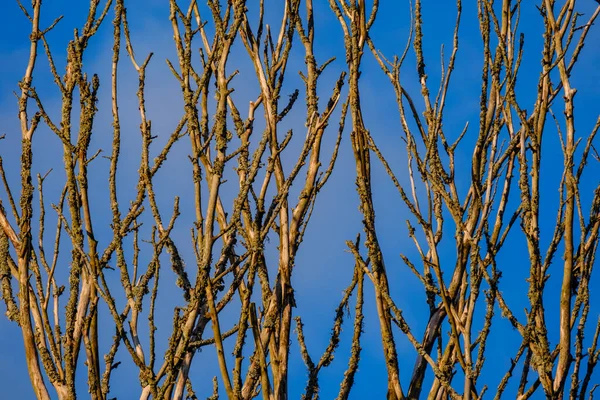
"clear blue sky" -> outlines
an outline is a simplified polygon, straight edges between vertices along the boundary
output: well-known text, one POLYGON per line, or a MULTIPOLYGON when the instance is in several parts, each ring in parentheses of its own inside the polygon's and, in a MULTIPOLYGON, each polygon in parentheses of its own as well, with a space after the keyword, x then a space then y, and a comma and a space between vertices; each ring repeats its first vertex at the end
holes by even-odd
MULTIPOLYGON (((334 311, 352 275, 353 259, 346 251, 345 240, 352 240, 362 228, 354 182, 354 161, 346 131, 335 172, 322 193, 296 262, 293 280, 296 287, 297 314, 302 316, 312 360, 318 359, 328 342, 334 311)), ((126 2, 137 57, 143 59, 150 50, 155 53, 147 73, 147 107, 158 142, 164 141, 181 116, 181 97, 177 85, 164 60, 175 60, 167 0, 131 0, 126 2)), ((378 163, 374 160, 374 186, 379 234, 390 278, 393 296, 419 339, 422 335, 429 314, 422 288, 402 262, 400 252, 417 260, 412 242, 407 237, 405 221, 409 217, 395 189, 378 163)), ((17 103, 13 94, 27 64, 30 25, 13 0, 5 0, 0 11, 0 135, 6 133, 6 139, 0 142, 0 152, 14 188, 17 192, 20 133, 17 117, 17 103)), ((459 167, 465 168, 460 189, 467 190, 473 139, 478 122, 482 48, 478 26, 475 0, 464 3, 460 49, 444 123, 448 135, 455 138, 468 120, 472 128, 459 152, 459 167)), ((364 56, 361 85, 365 122, 398 175, 402 175, 406 158, 393 90, 369 53, 364 56)), ((124 149, 120 181, 122 205, 132 197, 135 189, 125 184, 135 180, 139 163, 139 117, 135 95, 138 80, 127 58, 121 58, 120 101, 124 149)), ((576 119, 579 137, 588 135, 600 111, 600 28, 593 29, 572 80, 576 89, 576 119)), ((110 73, 112 45, 112 10, 97 36, 92 40, 84 62, 84 71, 99 74, 101 82, 99 112, 91 152, 101 148, 108 155, 112 134, 110 110, 110 73)), ((385 398, 386 376, 371 286, 367 284, 362 357, 352 399, 385 398)), ((182 196, 182 214, 174 240, 188 244, 192 213, 190 175, 187 142, 180 143, 156 182, 161 188, 160 204, 169 211, 174 195, 182 196)), ((20 331, 16 325, 0 317, 0 384, 7 398, 34 399, 26 369, 20 331)), ((446 45, 446 61, 450 52, 456 11, 454 2, 425 1, 423 13, 429 81, 434 89, 440 77, 440 45, 446 45)), ((523 318, 527 300, 528 257, 523 236, 516 226, 512 239, 498 259, 503 274, 501 289, 517 316, 523 318)), ((336 56, 321 85, 321 98, 325 99, 334 79, 345 66, 342 32, 326 1, 315 1, 318 62, 336 56)), ((533 2, 523 2, 521 26, 526 36, 525 53, 518 89, 525 108, 532 108, 539 70, 542 21, 533 2)), ((85 1, 45 0, 42 12, 43 28, 59 15, 65 17, 47 37, 62 75, 65 63, 65 49, 75 27, 80 27, 88 9, 85 1)), ((403 52, 409 29, 408 1, 383 1, 371 37, 387 57, 403 52)), ((544 143, 542 210, 542 240, 547 243, 554 223, 562 161, 558 138, 553 127, 549 127, 544 143)), ((520 335, 497 313, 487 352, 487 363, 480 381, 495 389, 520 344, 520 335)), ((56 202, 64 181, 60 167, 63 154, 59 141, 43 126, 34 141, 34 174, 56 168, 47 181, 47 202, 56 202)), ((346 326, 334 363, 320 373, 321 399, 336 397, 349 354, 352 320, 346 326)), ((234 82, 236 100, 244 103, 255 98, 258 90, 244 48, 237 43, 229 69, 239 68, 241 72, 234 82)), ((110 216, 106 186, 108 161, 100 158, 91 165, 90 175, 103 183, 90 189, 98 216, 96 226, 108 233, 110 216)), ((169 269, 165 267, 162 296, 159 301, 159 340, 163 339, 162 350, 170 330, 173 305, 182 302, 169 269)), ((138 397, 137 374, 124 349, 116 359, 124 364, 114 373, 111 395, 123 400, 138 397)), ((215 353, 208 348, 196 356, 191 374, 198 396, 210 395, 212 375, 218 375, 215 353)), ((53 84, 45 56, 40 54, 33 82, 51 115, 57 115, 61 95, 53 84)), ((291 359, 290 398, 300 398, 307 377, 294 334, 291 359)), ((558 299, 561 272, 551 273, 546 304, 551 341, 556 342, 558 299)), ((416 353, 401 333, 395 331, 403 382, 408 382, 416 353)), ((304 68, 302 47, 295 47, 283 96, 303 87, 295 71, 304 68)), ((418 97, 419 90, 413 55, 408 56, 403 72, 404 85, 418 97)), ((592 162, 582 184, 586 207, 598 182, 598 165, 592 162)), ((600 282, 594 276, 589 324, 592 329, 600 309, 600 282)), ((284 124, 303 133, 304 113, 299 105, 284 124)), ((280 0, 265 0, 274 26, 279 23, 280 0)), ((441 247, 443 260, 451 267, 455 258, 453 242, 441 247)), ((79 386, 82 399, 86 397, 86 370, 81 364, 79 386)), ((597 4, 592 0, 580 0, 580 11, 589 15, 597 4)), ((105 351, 114 332, 108 320, 103 343, 105 351)), ((325 139, 325 155, 333 148, 334 132, 325 139)), ((188 247, 183 253, 192 266, 193 255, 188 247)), ((226 321, 224 329, 233 325, 233 312, 226 321)), ((515 385, 508 388, 505 398, 511 398, 515 385)), ((47 203, 49 221, 56 219, 47 203)), ((6 205, 5 193, 0 190, 0 197, 6 205)), ((53 232, 51 221, 46 231, 53 232)), ((592 381, 599 382, 599 372, 592 381)))

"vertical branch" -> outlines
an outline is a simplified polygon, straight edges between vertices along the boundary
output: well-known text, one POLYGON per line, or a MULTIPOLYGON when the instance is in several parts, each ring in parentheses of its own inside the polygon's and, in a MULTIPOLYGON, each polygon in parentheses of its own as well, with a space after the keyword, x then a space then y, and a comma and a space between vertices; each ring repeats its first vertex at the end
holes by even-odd
MULTIPOLYGON (((50 399, 42 374, 39 362, 36 342, 31 322, 30 311, 31 303, 37 300, 30 295, 29 268, 32 257, 32 235, 31 231, 33 191, 31 169, 33 160, 32 139, 41 115, 37 114, 29 121, 28 109, 29 91, 32 86, 33 74, 37 58, 37 50, 40 37, 40 22, 41 0, 33 1, 33 15, 30 19, 32 26, 30 38, 31 42, 28 62, 23 79, 20 84, 21 92, 19 100, 19 116, 22 138, 21 163, 21 179, 20 212, 18 246, 14 246, 18 256, 19 308, 19 320, 23 336, 26 361, 29 374, 34 391, 38 399, 50 399)), ((4 216, 4 212, 0 213, 4 216)))

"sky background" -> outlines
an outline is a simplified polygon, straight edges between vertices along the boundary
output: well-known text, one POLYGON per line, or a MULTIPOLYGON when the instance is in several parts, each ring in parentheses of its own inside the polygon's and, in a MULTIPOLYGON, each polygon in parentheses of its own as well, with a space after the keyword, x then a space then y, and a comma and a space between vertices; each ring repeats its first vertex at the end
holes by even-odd
MULTIPOLYGON (((307 234, 298 254, 293 277, 297 307, 293 312, 303 318, 308 348, 315 362, 328 344, 335 309, 352 277, 354 260, 346 250, 345 240, 353 240, 362 229, 355 186, 354 162, 349 140, 348 120, 336 167, 330 180, 321 192, 307 234)), ((147 70, 146 103, 156 141, 154 152, 159 150, 183 114, 179 86, 165 63, 166 58, 176 62, 167 0, 131 0, 126 2, 135 53, 140 63, 151 50, 155 54, 147 70)), ((419 261, 404 221, 410 217, 388 177, 373 156, 373 181, 378 233, 390 279, 391 291, 417 338, 421 338, 427 322, 428 309, 421 284, 401 261, 400 253, 419 261)), ((482 48, 475 1, 464 1, 460 35, 460 47, 445 114, 444 129, 450 140, 455 139, 468 121, 471 127, 457 152, 457 170, 467 171, 457 181, 463 197, 468 189, 471 153, 478 123, 482 48)), ((0 144, 0 151, 14 194, 18 194, 20 137, 16 99, 12 92, 17 90, 28 59, 30 25, 15 1, 7 0, 2 4, 0 22, 0 134, 7 134, 0 144)), ((370 53, 366 52, 362 66, 361 93, 366 125, 403 183, 406 157, 393 89, 370 53)), ((188 142, 186 137, 178 143, 154 182, 160 189, 159 203, 165 219, 170 216, 174 196, 181 196, 181 215, 173 235, 192 271, 194 263, 189 236, 193 212, 188 142)), ((123 210, 135 194, 140 144, 136 73, 122 48, 119 81, 123 149, 119 170, 119 198, 123 210)), ((96 37, 92 38, 84 60, 84 71, 100 76, 98 112, 90 153, 102 148, 108 157, 112 138, 110 106, 110 79, 113 13, 112 9, 96 37)), ((351 399, 385 398, 386 376, 372 287, 367 281, 361 361, 351 399)), ((577 137, 587 137, 598 115, 600 94, 600 29, 592 29, 571 81, 578 92, 575 100, 577 137)), ((446 63, 451 50, 456 8, 454 2, 426 1, 423 6, 425 54, 430 85, 435 90, 440 78, 440 46, 446 45, 446 63)), ((503 273, 500 287, 512 310, 522 320, 527 302, 529 263, 524 238, 517 225, 497 260, 503 273)), ((0 383, 7 398, 34 399, 25 364, 20 330, 17 325, 0 317, 0 383)), ((318 92, 324 105, 339 74, 345 68, 342 30, 325 0, 314 1, 317 44, 314 52, 320 64, 332 56, 338 58, 325 72, 318 92)), ((43 124, 34 138, 34 174, 54 169, 46 181, 47 246, 52 246, 56 216, 49 204, 58 200, 64 179, 61 143, 43 124)), ((533 2, 522 2, 521 31, 525 33, 525 52, 517 89, 518 98, 526 108, 532 109, 540 65, 542 20, 533 2)), ((60 75, 64 73, 66 47, 75 27, 81 27, 87 11, 87 1, 45 0, 42 10, 42 28, 61 14, 65 18, 47 35, 60 75)), ((547 244, 552 234, 563 162, 555 127, 549 125, 544 138, 541 238, 547 244)), ((403 52, 410 28, 409 4, 403 1, 382 1, 371 35, 378 48, 388 57, 403 52)), ((497 313, 487 347, 486 365, 480 382, 487 384, 493 393, 521 342, 521 336, 497 313)), ((108 160, 100 157, 90 165, 90 188, 101 249, 108 243, 111 217, 107 190, 108 160)), ((165 258, 157 310, 158 363, 170 332, 173 307, 184 303, 165 258)), ((259 94, 253 70, 241 41, 236 40, 227 71, 241 70, 233 81, 234 99, 241 111, 259 94)), ((348 318, 334 363, 320 373, 321 399, 335 398, 349 357, 352 318, 348 318)), ((61 100, 41 47, 33 82, 50 115, 58 120, 61 100)), ((139 396, 137 372, 123 348, 115 360, 123 363, 113 374, 110 396, 125 400, 139 396)), ((207 347, 195 357, 190 377, 200 398, 210 395, 212 376, 218 374, 215 352, 207 347)), ((305 110, 300 101, 282 124, 281 131, 293 128, 297 135, 284 159, 288 172, 305 134, 305 110)), ((290 398, 300 398, 308 377, 293 333, 290 363, 290 398)), ((551 271, 545 302, 551 342, 556 343, 558 296, 562 273, 551 271)), ((305 69, 303 48, 295 41, 282 94, 286 96, 298 87, 302 100, 304 86, 295 71, 305 69)), ((408 385, 416 353, 403 334, 395 330, 403 385, 408 385)), ((588 209, 592 193, 599 183, 597 163, 591 162, 581 184, 584 209, 588 209)), ((409 53, 402 71, 403 85, 418 99, 419 88, 413 53, 409 53)), ((593 276, 587 347, 600 310, 600 282, 593 276)), ((445 244, 440 247, 442 262, 450 268, 456 259, 452 224, 447 223, 445 244)), ((323 156, 331 154, 337 131, 338 109, 324 138, 323 156)), ((282 1, 266 0, 267 21, 278 27, 282 8, 282 1)), ((101 327, 103 352, 109 347, 114 331, 107 314, 101 327)), ((224 200, 231 199, 236 190, 236 177, 229 167, 230 182, 225 183, 224 200)), ((233 326, 237 314, 234 303, 224 314, 223 330, 233 326)), ((580 0, 579 11, 589 16, 596 5, 593 0, 580 0)), ((78 385, 82 398, 86 397, 86 373, 82 363, 78 385)), ((272 265, 276 258, 276 237, 272 234, 267 255, 272 265)), ((516 390, 516 379, 505 392, 505 398, 512 398, 516 390)), ((139 318, 142 338, 148 332, 144 317, 139 318)), ((66 278, 69 269, 66 260, 57 277, 66 278)), ((124 305, 124 297, 115 290, 119 305, 124 305)), ((235 339, 228 339, 225 346, 231 351, 235 339)), ((552 268, 561 268, 559 253, 552 268)), ((514 198, 509 212, 518 207, 518 199, 514 198)), ((142 246, 142 264, 149 259, 142 246)), ((2 202, 7 205, 5 193, 0 191, 2 202)), ((250 13, 256 13, 256 5, 249 5, 250 13)), ((62 246, 62 255, 68 254, 68 247, 62 246)), ((600 381, 596 372, 592 382, 600 381)))

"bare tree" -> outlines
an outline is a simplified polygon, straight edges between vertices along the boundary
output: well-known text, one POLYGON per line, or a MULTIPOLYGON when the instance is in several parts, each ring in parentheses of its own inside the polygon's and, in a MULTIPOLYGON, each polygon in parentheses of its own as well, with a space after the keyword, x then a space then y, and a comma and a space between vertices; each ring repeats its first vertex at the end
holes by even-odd
POLYGON ((444 124, 447 99, 460 88, 452 80, 459 49, 463 1, 458 0, 450 58, 442 56, 440 85, 432 88, 427 75, 421 0, 410 3, 410 31, 404 52, 390 59, 379 50, 374 32, 380 0, 328 0, 344 40, 345 64, 336 79, 323 80, 323 73, 341 50, 321 45, 331 59, 316 59, 319 34, 312 0, 284 0, 275 17, 264 0, 249 5, 245 0, 168 2, 176 59, 165 60, 181 93, 180 119, 168 135, 154 133, 147 105, 146 75, 153 56, 138 57, 129 27, 126 0, 91 1, 87 18, 68 43, 62 76, 47 38, 60 19, 41 27, 42 1, 33 0, 30 8, 18 3, 31 25, 29 62, 18 88, 18 116, 21 130, 20 193, 17 199, 7 177, 17 173, 17 164, 0 167, 4 188, 0 213, 0 276, 7 317, 20 326, 29 376, 37 399, 72 399, 82 395, 76 381, 85 360, 88 391, 93 399, 108 399, 115 370, 126 356, 138 370, 140 399, 197 399, 191 368, 201 348, 214 348, 217 360, 212 399, 218 398, 220 387, 229 399, 287 399, 291 374, 309 375, 302 399, 319 399, 319 373, 333 362, 347 313, 353 321, 349 357, 337 399, 349 399, 360 365, 366 285, 372 285, 386 371, 388 399, 478 399, 490 397, 577 399, 593 398, 593 372, 599 358, 600 323, 589 322, 591 282, 600 226, 600 186, 590 187, 581 180, 588 163, 600 160, 593 145, 600 119, 589 133, 575 127, 573 73, 600 9, 600 5, 583 21, 576 0, 541 0, 538 9, 544 27, 542 53, 534 105, 526 105, 518 84, 526 40, 519 29, 522 1, 476 1, 482 43, 480 108, 477 127, 450 133, 444 124), (297 257, 320 192, 335 169, 348 115, 363 233, 346 243, 355 260, 351 279, 336 310, 327 346, 317 361, 311 357, 301 316, 295 309, 293 274, 297 257), (385 261, 388 257, 380 243, 373 174, 382 167, 399 193, 396 203, 408 211, 406 243, 415 248, 418 259, 402 254, 403 262, 422 284, 429 315, 418 315, 426 327, 421 337, 402 312, 407 300, 394 291, 385 261), (396 100, 400 125, 390 128, 403 138, 406 150, 380 149, 361 100, 361 89, 370 76, 361 74, 363 59, 371 56, 388 79, 396 100), (62 146, 63 190, 52 207, 57 219, 51 249, 47 244, 44 184, 49 172, 34 179, 34 141, 44 125, 62 146), (511 269, 499 257, 511 249, 506 240, 525 242, 528 254, 528 303, 522 314, 503 292, 502 272, 511 269), (564 167, 558 189, 560 200, 553 216, 543 210, 541 149, 548 148, 544 136, 559 135, 564 167), (180 198, 163 193, 159 173, 175 174, 167 162, 177 146, 186 148, 190 166, 191 220, 181 217, 180 198), (89 172, 101 151, 94 153, 92 143, 100 134, 97 127, 99 92, 110 86, 113 130, 105 183, 89 172), (87 73, 83 56, 110 14, 114 16, 110 85, 87 73), (484 363, 492 329, 500 318, 506 319, 522 338, 519 348, 509 349, 510 368, 506 373, 484 363), (165 282, 165 263, 170 267, 182 299, 172 312, 172 328, 164 344, 157 336, 157 309, 165 282), (124 180, 123 151, 133 152, 123 144, 122 119, 139 120, 140 163, 135 180, 124 180), (33 78, 42 47, 61 100, 59 113, 48 111, 33 78), (136 71, 139 116, 125 115, 118 106, 123 93, 118 78, 125 62, 136 71), (302 56, 303 103, 299 89, 286 94, 290 73, 296 73, 292 48, 302 56), (101 185, 110 200, 110 225, 103 218, 88 186, 101 185), (242 64, 255 78, 251 99, 234 92, 242 64), (414 57, 420 90, 413 94, 401 72, 414 57), (306 371, 290 369, 291 343, 296 340, 306 371), (402 335, 414 346, 415 358, 401 357, 396 341, 402 335), (549 240, 540 240, 540 220, 556 220, 549 240), (548 323, 548 303, 558 300, 559 326, 548 323), (286 123, 290 113, 303 113, 304 127, 286 123), (398 170, 388 160, 402 152, 408 163, 398 170), (557 293, 547 283, 551 272, 562 280, 557 293), (457 160, 457 149, 473 154, 471 160, 457 160), (324 148, 324 135, 334 135, 333 148, 324 148), (482 379, 484 364, 498 380, 482 379), (107 349, 101 344, 109 331, 115 336, 107 349), (401 369, 412 367, 410 380, 402 381, 401 369), (455 257, 441 257, 441 248, 453 248, 455 257), (584 335, 590 323, 595 333, 591 340, 584 335), (353 294, 356 298, 353 313, 347 312, 353 294), (187 242, 176 232, 191 231, 187 242), (165 210, 165 199, 172 200, 172 209, 165 210), (148 319, 148 328, 141 328, 141 317, 148 319), (514 379, 514 393, 504 393, 514 379), (192 257, 185 250, 191 241, 192 257), (552 113, 562 108, 564 117, 552 113))

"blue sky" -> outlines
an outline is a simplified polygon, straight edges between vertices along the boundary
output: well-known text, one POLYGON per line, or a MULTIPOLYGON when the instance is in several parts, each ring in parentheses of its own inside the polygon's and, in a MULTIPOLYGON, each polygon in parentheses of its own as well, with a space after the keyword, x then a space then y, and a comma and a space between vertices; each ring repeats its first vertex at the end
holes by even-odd
MULTIPOLYGON (((302 315, 309 352, 317 360, 327 345, 335 308, 352 276, 353 258, 346 251, 345 240, 352 240, 362 228, 354 182, 354 162, 347 129, 333 176, 321 193, 307 234, 297 257, 293 280, 296 290, 297 314, 302 315)), ((165 59, 176 60, 166 0, 129 0, 127 4, 133 43, 138 59, 155 52, 147 72, 147 108, 159 149, 181 116, 181 98, 178 85, 166 66, 165 59)), ((404 222, 409 216, 392 184, 373 157, 374 191, 379 236, 390 278, 392 296, 403 311, 416 337, 420 338, 427 323, 428 310, 421 285, 401 261, 400 252, 418 261, 404 222)), ((458 166, 466 172, 459 179, 459 190, 468 190, 471 151, 478 121, 481 66, 481 44, 475 2, 464 2, 459 55, 447 105, 444 126, 450 138, 456 138, 468 120, 472 127, 458 153, 458 166)), ((29 24, 14 1, 6 1, 2 8, 0 33, 0 134, 7 134, 0 144, 0 153, 16 193, 18 185, 19 130, 16 99, 13 94, 27 64, 29 24)), ((371 55, 366 53, 362 67, 361 90, 365 122, 402 182, 406 157, 393 90, 371 55)), ((120 165, 120 201, 125 204, 133 197, 139 162, 139 117, 135 95, 137 76, 123 51, 119 84, 124 156, 120 165)), ((161 188, 159 202, 165 213, 170 213, 173 196, 181 196, 182 214, 173 239, 181 244, 189 265, 193 265, 189 233, 192 210, 188 143, 184 140, 176 146, 156 184, 161 188)), ((102 149, 108 156, 112 137, 110 109, 110 73, 112 45, 112 10, 97 36, 91 40, 83 70, 100 75, 101 84, 98 116, 91 151, 102 149)), ((372 288, 367 284, 361 363, 351 398, 385 398, 386 378, 372 288)), ((599 114, 600 80, 600 29, 593 29, 571 82, 578 91, 575 104, 578 137, 586 137, 599 114)), ((446 61, 451 48, 456 8, 453 2, 430 1, 423 4, 425 53, 430 84, 435 89, 440 76, 440 45, 446 45, 446 61)), ((523 318, 527 300, 528 259, 524 239, 518 227, 497 260, 502 271, 501 289, 518 317, 523 318)), ((0 317, 0 337, 5 345, 0 353, 0 383, 10 397, 33 398, 24 360, 20 331, 16 325, 0 317)), ((321 38, 315 50, 318 62, 336 56, 321 82, 320 97, 324 102, 336 78, 345 67, 342 31, 326 1, 315 1, 316 35, 321 38)), ((519 100, 531 109, 539 70, 542 21, 534 4, 524 1, 520 28, 526 34, 525 54, 518 85, 519 100)), ((388 56, 403 52, 409 30, 408 2, 383 1, 371 35, 377 46, 388 56)), ((555 217, 562 158, 555 129, 549 125, 544 141, 542 212, 542 241, 550 239, 555 217)), ((65 17, 47 37, 60 72, 64 71, 66 45, 86 14, 86 2, 45 1, 42 12, 42 27, 61 14, 65 17)), ((498 312, 488 346, 486 366, 480 381, 495 389, 520 343, 520 336, 498 312)), ((34 139, 34 173, 55 169, 46 181, 46 201, 56 202, 64 180, 60 167, 62 156, 61 143, 43 126, 34 139)), ((350 319, 346 324, 334 363, 320 373, 321 399, 335 398, 347 363, 352 332, 350 319)), ((109 232, 110 213, 106 182, 109 161, 100 158, 90 166, 90 177, 102 183, 90 188, 99 231, 109 232)), ((229 69, 240 68, 240 74, 233 82, 235 100, 246 105, 259 92, 245 51, 238 40, 234 49, 229 69)), ((157 334, 163 349, 170 330, 173 305, 183 302, 168 266, 162 276, 163 289, 158 305, 159 329, 157 334)), ((57 115, 61 95, 53 84, 46 59, 41 53, 34 74, 34 84, 50 115, 57 115)), ((191 374, 198 395, 210 395, 212 375, 218 374, 215 353, 208 348, 196 356, 191 374)), ((116 360, 124 362, 114 374, 111 395, 124 399, 137 397, 137 373, 124 350, 116 360)), ((556 344, 557 314, 561 272, 551 273, 546 301, 551 341, 556 344)), ((306 372, 293 334, 289 398, 299 398, 306 382, 306 372)), ((403 383, 407 386, 416 353, 401 333, 395 331, 403 383)), ((289 76, 282 91, 284 96, 304 87, 295 71, 304 68, 302 47, 297 45, 291 55, 289 76)), ((409 54, 402 72, 405 87, 417 97, 419 90, 413 54, 409 54)), ((599 182, 596 163, 591 162, 582 182, 585 208, 599 182)), ((295 128, 303 138, 305 113, 300 104, 283 123, 283 129, 295 128)), ((590 321, 591 330, 600 310, 600 282, 593 276, 590 321)), ((279 24, 280 0, 265 0, 273 25, 279 24)), ((456 258, 451 240, 441 247, 443 259, 451 266, 456 258)), ((323 154, 329 154, 334 146, 336 122, 325 137, 323 154)), ((47 232, 51 232, 56 217, 47 203, 47 232)), ((580 11, 591 15, 595 1, 580 1, 580 11)), ((79 388, 85 398, 85 369, 81 366, 79 388)), ((108 345, 114 332, 109 320, 103 347, 108 345)), ((233 325, 234 310, 225 316, 224 330, 233 325)), ((275 240, 271 240, 270 257, 276 257, 275 240)), ((505 396, 509 399, 516 386, 509 386, 505 396)), ((100 247, 108 240, 100 234, 100 247)), ((557 256, 554 267, 559 268, 560 260, 557 256)), ((235 180, 227 187, 235 189, 235 180)), ((232 349, 232 339, 225 344, 232 349)), ((50 234, 45 241, 51 246, 50 234)))

